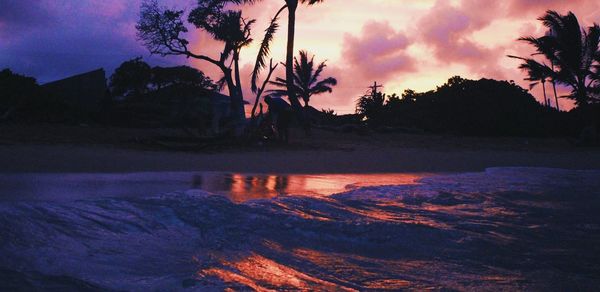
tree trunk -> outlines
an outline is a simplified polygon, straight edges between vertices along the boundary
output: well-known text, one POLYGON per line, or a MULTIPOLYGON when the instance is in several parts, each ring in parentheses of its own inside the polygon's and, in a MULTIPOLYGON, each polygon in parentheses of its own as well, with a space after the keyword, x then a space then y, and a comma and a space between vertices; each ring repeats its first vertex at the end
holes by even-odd
MULTIPOLYGON (((235 103, 236 103, 235 107, 237 119, 238 124, 244 124, 246 116, 245 115, 244 103, 243 94, 240 75, 239 62, 239 52, 234 52, 234 64, 236 87, 236 93, 235 103)), ((232 98, 233 100, 233 95, 232 98)))
MULTIPOLYGON (((256 94, 255 102, 253 108, 252 107, 251 118, 253 121, 256 116, 256 110, 259 104, 260 100, 261 97, 264 91, 270 80, 273 73, 276 69, 278 65, 273 66, 273 61, 271 58, 269 66, 269 72, 266 77, 262 85, 258 90, 256 94)), ((262 112, 262 104, 261 106, 261 114, 262 112)))
POLYGON ((584 106, 588 104, 587 88, 585 82, 585 77, 579 77, 578 80, 578 87, 576 101, 580 106, 584 106))
POLYGON ((552 81, 554 96, 555 98, 556 108, 559 112, 560 110, 560 108, 558 100, 557 92, 556 88, 556 84, 554 80, 552 81))
MULTIPOLYGON (((556 106, 557 111, 560 111, 560 107, 559 105, 557 93, 556 88, 556 83, 554 78, 552 78, 552 83, 555 100, 556 106)), ((555 68, 553 60, 552 62, 551 60, 552 66, 551 68, 553 73, 555 73, 555 68)), ((551 31, 552 33, 552 30, 551 31)))
POLYGON ((239 88, 233 81, 232 72, 229 68, 225 67, 221 67, 224 74, 228 88, 229 93, 231 102, 231 114, 234 118, 235 125, 235 135, 240 136, 244 125, 245 118, 245 114, 243 108, 243 97, 239 88))
POLYGON ((297 97, 294 87, 294 79, 293 60, 295 52, 294 48, 295 34, 295 28, 296 12, 298 4, 298 0, 286 0, 288 7, 288 31, 287 42, 286 65, 286 82, 288 94, 288 98, 290 103, 300 119, 301 119, 302 124, 304 119, 302 113, 302 107, 297 97))
POLYGON ((548 101, 547 97, 545 84, 545 80, 543 80, 542 83, 543 90, 544 104, 547 108, 548 105, 548 101))

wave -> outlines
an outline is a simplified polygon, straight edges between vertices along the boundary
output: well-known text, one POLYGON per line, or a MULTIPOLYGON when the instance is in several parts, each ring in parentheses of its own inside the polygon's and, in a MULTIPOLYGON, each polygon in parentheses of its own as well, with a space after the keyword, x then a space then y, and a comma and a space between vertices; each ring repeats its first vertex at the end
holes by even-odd
POLYGON ((581 171, 535 168, 493 168, 480 173, 447 174, 428 176, 410 184, 363 187, 327 196, 282 196, 236 203, 223 196, 200 190, 172 192, 151 196, 48 201, 8 200, 0 204, 0 288, 23 287, 60 287, 79 290, 220 290, 225 288, 262 290, 301 289, 357 290, 380 289, 506 289, 517 290, 575 288, 592 290, 600 285, 600 213, 600 171, 581 171))

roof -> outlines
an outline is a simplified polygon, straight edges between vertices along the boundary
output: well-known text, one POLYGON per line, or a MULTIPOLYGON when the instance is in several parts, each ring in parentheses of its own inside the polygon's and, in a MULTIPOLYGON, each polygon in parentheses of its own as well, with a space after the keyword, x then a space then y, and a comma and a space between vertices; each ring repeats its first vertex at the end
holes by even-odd
POLYGON ((107 87, 105 73, 104 69, 100 68, 92 71, 68 77, 64 79, 58 80, 41 85, 48 93, 55 97, 63 99, 67 103, 72 106, 87 111, 95 111, 99 110, 101 101, 107 94, 107 87))

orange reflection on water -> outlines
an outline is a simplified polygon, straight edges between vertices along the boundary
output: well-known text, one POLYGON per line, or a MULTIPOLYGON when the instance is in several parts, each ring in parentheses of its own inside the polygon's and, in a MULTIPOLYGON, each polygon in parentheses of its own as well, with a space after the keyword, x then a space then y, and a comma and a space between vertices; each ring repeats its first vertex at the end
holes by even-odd
POLYGON ((416 260, 408 258, 375 258, 358 254, 321 251, 303 247, 288 249, 276 242, 266 241, 262 244, 273 253, 278 254, 283 258, 290 259, 291 265, 281 263, 255 252, 250 252, 231 260, 232 256, 216 255, 219 259, 216 264, 198 271, 197 276, 201 279, 215 278, 223 282, 224 286, 235 291, 244 291, 250 289, 257 291, 325 291, 404 290, 408 289, 421 291, 430 290, 439 290, 442 286, 461 290, 472 290, 470 283, 484 282, 492 286, 499 284, 509 284, 523 280, 519 273, 495 268, 477 269, 466 271, 462 265, 435 260, 416 260), (440 271, 444 272, 444 277, 439 276, 440 271))
POLYGON ((283 174, 279 175, 267 174, 234 174, 212 173, 204 173, 193 176, 192 187, 228 196, 231 200, 238 203, 256 199, 267 199, 276 197, 280 195, 302 195, 316 197, 322 197, 362 187, 385 185, 393 185, 414 184, 418 180, 429 174, 283 174))
POLYGON ((325 221, 332 221, 327 215, 320 211, 315 209, 302 210, 298 208, 294 208, 293 206, 288 205, 281 202, 273 202, 274 205, 278 207, 286 213, 300 217, 304 219, 310 220, 325 221))
POLYGON ((242 285, 246 286, 257 291, 263 291, 296 290, 307 291, 317 289, 324 291, 356 291, 348 288, 341 287, 333 283, 316 278, 255 253, 251 253, 249 256, 241 260, 232 262, 226 261, 221 261, 222 268, 215 267, 202 270, 198 273, 200 277, 212 276, 217 277, 227 284, 242 285))
POLYGON ((447 287, 459 290, 473 290, 473 287, 468 287, 469 283, 484 281, 493 285, 500 283, 513 283, 524 280, 518 273, 494 269, 487 269, 480 271, 465 272, 461 265, 433 260, 429 261, 406 259, 389 259, 371 258, 354 254, 324 252, 306 248, 296 248, 291 251, 292 256, 319 266, 328 269, 327 275, 335 277, 335 281, 344 285, 356 287, 360 290, 394 291, 401 290, 412 290, 421 291, 438 290, 442 287, 447 287), (440 271, 444 271, 445 277, 440 277, 440 271), (403 275, 411 275, 406 277, 403 275))
POLYGON ((393 269, 401 274, 404 271, 408 271, 418 269, 424 269, 428 263, 419 261, 393 261, 372 259, 356 255, 346 254, 325 253, 305 248, 297 248, 292 251, 294 256, 320 266, 334 268, 335 270, 331 272, 341 278, 336 279, 341 282, 347 282, 348 285, 360 285, 361 289, 368 289, 389 290, 406 289, 412 285, 411 281, 397 278, 381 278, 379 268, 385 267, 386 270, 393 269), (359 263, 370 263, 366 265, 362 265, 359 263))
POLYGON ((358 215, 363 218, 369 220, 400 223, 422 225, 440 229, 446 229, 450 228, 449 225, 428 216, 422 215, 417 212, 407 212, 407 210, 419 208, 421 207, 409 206, 399 202, 379 202, 372 206, 362 206, 359 208, 352 207, 345 205, 340 207, 346 211, 358 215), (397 208, 388 211, 389 208, 397 208))

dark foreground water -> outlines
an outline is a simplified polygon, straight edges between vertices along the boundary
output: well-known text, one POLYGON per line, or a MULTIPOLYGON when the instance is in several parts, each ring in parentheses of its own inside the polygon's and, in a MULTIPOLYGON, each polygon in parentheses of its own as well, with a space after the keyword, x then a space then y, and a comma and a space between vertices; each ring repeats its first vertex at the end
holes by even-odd
POLYGON ((57 291, 158 290, 220 291, 226 288, 237 290, 355 290, 385 289, 482 290, 540 290, 591 291, 600 289, 600 171, 577 171, 523 168, 496 168, 480 173, 433 175, 338 176, 292 176, 194 175, 190 186, 189 174, 75 175, 0 175, 0 291, 53 289, 57 291), (274 196, 278 193, 301 193, 305 189, 305 196, 274 196), (326 190, 340 193, 326 196, 326 190))

